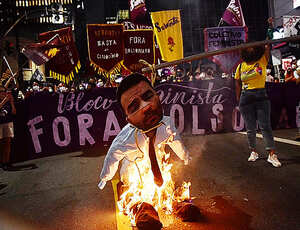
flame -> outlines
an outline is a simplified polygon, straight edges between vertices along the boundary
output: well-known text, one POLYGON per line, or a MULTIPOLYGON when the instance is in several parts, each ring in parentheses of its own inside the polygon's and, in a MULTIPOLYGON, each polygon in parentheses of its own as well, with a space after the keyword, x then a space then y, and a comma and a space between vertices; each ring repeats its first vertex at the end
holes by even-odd
POLYGON ((158 212, 163 212, 168 215, 173 213, 173 207, 174 203, 190 200, 190 190, 191 182, 183 182, 182 186, 175 189, 175 184, 172 178, 171 170, 173 165, 170 162, 170 154, 165 152, 161 145, 159 147, 159 154, 157 154, 159 164, 163 179, 163 185, 159 188, 154 182, 154 177, 151 169, 149 156, 145 153, 143 157, 136 160, 134 169, 130 171, 130 175, 127 182, 121 190, 125 190, 120 197, 120 199, 117 203, 120 212, 129 216, 132 225, 135 225, 135 217, 132 206, 138 205, 144 202, 151 204, 158 212))

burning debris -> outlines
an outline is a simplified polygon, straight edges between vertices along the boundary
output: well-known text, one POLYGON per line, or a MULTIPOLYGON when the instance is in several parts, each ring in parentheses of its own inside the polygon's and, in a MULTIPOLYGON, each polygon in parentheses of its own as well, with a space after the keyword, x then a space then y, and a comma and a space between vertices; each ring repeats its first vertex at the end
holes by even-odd
POLYGON ((160 170, 163 178, 163 184, 160 186, 157 185, 154 180, 154 176, 150 167, 150 160, 145 154, 143 158, 136 160, 135 164, 136 168, 133 168, 130 174, 129 181, 119 189, 122 193, 118 202, 118 206, 120 211, 129 216, 133 223, 135 223, 133 214, 132 210, 132 206, 138 203, 143 202, 150 204, 157 210, 163 210, 167 214, 171 214, 173 211, 174 202, 190 201, 190 187, 191 183, 184 182, 183 185, 175 190, 175 184, 172 178, 171 174, 172 164, 169 162, 170 154, 166 154, 163 150, 164 148, 160 147, 158 155, 162 157, 158 162, 161 162, 160 166, 160 170))
POLYGON ((199 209, 191 203, 190 189, 191 183, 189 182, 184 182, 181 186, 176 188, 174 180, 172 178, 172 163, 170 163, 170 153, 165 152, 165 146, 170 145, 175 153, 182 159, 186 158, 186 165, 190 159, 186 153, 187 153, 180 140, 171 130, 170 126, 166 126, 162 125, 158 130, 164 131, 167 136, 164 141, 160 142, 155 149, 156 149, 156 155, 163 182, 159 187, 155 181, 155 176, 151 167, 150 154, 146 154, 149 150, 149 139, 144 135, 145 143, 137 141, 137 145, 139 149, 140 155, 133 161, 128 158, 128 155, 124 157, 120 171, 121 176, 121 180, 118 184, 118 189, 119 199, 117 203, 120 212, 129 217, 133 226, 144 225, 145 222, 156 225, 157 220, 161 224, 158 217, 158 213, 163 213, 167 215, 174 215, 180 218, 184 221, 195 221, 195 216, 199 214, 199 209), (148 208, 150 204, 152 208, 148 208), (183 151, 185 152, 179 152, 178 150, 183 151))

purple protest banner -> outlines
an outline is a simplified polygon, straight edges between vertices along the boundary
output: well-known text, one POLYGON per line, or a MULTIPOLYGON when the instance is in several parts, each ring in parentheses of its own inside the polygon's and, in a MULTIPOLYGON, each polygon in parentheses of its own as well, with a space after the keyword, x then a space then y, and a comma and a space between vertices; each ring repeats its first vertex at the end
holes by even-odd
POLYGON ((93 146, 103 145, 103 143, 111 143, 114 138, 125 124, 125 119, 115 99, 115 88, 98 88, 87 92, 67 93, 61 94, 44 92, 40 92, 27 98, 21 107, 24 110, 17 114, 23 117, 26 121, 19 121, 19 124, 26 126, 19 129, 22 131, 25 127, 24 137, 19 141, 26 141, 29 154, 29 158, 34 158, 67 152, 75 151, 93 146), (37 106, 46 104, 48 106, 37 106))
MULTIPOLYGON (((163 106, 165 114, 170 116, 175 122, 177 126, 178 132, 192 135, 225 132, 231 132, 239 126, 239 124, 232 125, 232 121, 236 119, 231 115, 235 114, 233 83, 231 80, 218 79, 217 81, 207 81, 207 80, 195 82, 189 82, 177 84, 169 83, 160 85, 155 88, 159 96, 163 106)), ((243 128, 238 128, 234 131, 239 131, 243 128)))
MULTIPOLYGON (((61 94, 44 92, 40 92, 30 96, 17 105, 17 114, 15 122, 15 134, 12 157, 13 161, 21 161, 64 153, 78 151, 94 147, 102 149, 104 145, 110 145, 115 137, 126 123, 126 121, 119 104, 115 101, 115 88, 96 88, 91 91, 61 94)), ((169 115, 175 122, 178 132, 187 135, 200 135, 229 132, 242 131, 246 128, 235 101, 234 79, 215 79, 192 82, 170 83, 160 84, 155 88, 163 105, 165 115, 169 115)), ((272 109, 271 116, 273 128, 296 128, 296 112, 300 102, 300 93, 299 86, 295 84, 266 83, 272 109)))
MULTIPOLYGON (((205 51, 213 51, 225 48, 239 45, 245 42, 247 38, 246 27, 233 26, 231 27, 218 27, 208 28, 204 29, 205 51)), ((227 73, 232 73, 240 62, 240 56, 238 51, 224 54, 216 55, 212 57, 212 61, 218 64, 222 70, 227 73)))

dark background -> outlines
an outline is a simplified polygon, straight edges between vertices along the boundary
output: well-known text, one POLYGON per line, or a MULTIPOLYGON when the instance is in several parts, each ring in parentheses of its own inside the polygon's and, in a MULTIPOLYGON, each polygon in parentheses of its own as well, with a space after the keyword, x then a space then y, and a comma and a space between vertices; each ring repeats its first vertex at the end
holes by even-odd
MULTIPOLYGON (((148 12, 176 9, 180 9, 182 20, 182 27, 184 46, 184 56, 196 54, 204 51, 204 39, 203 30, 208 27, 213 27, 217 26, 224 12, 230 1, 218 0, 174 0, 170 1, 164 0, 145 0, 146 6, 148 12)), ((82 71, 85 71, 85 65, 88 59, 86 31, 86 24, 97 24, 106 23, 106 17, 116 17, 118 11, 129 9, 128 0, 73 0, 72 4, 65 6, 71 13, 70 17, 74 23, 74 30, 76 45, 80 55, 80 60, 82 64, 82 71)), ((252 40, 263 40, 266 36, 267 19, 269 10, 268 1, 264 0, 240 0, 246 24, 249 30, 249 38, 252 40)), ((27 19, 18 24, 9 35, 32 40, 36 40, 39 33, 61 28, 68 25, 41 24, 34 22, 34 19, 27 19)), ((16 8, 15 4, 15 0, 0 0, 0 17, 5 21, 0 21, 1 35, 12 25, 15 20, 27 10, 32 11, 38 9, 43 9, 43 7, 34 7, 28 8, 22 7, 16 8)))

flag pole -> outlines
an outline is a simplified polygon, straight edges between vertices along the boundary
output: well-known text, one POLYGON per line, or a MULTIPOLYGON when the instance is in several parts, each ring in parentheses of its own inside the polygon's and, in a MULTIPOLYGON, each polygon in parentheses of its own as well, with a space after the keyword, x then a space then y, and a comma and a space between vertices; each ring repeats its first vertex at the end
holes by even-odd
POLYGON ((59 34, 58 33, 56 34, 45 43, 48 44, 52 41, 57 37, 59 37, 59 34))
MULTIPOLYGON (((268 44, 279 43, 286 42, 299 41, 300 39, 300 35, 296 35, 298 36, 293 36, 285 38, 270 40, 265 40, 248 43, 244 43, 240 45, 221 49, 213 51, 204 52, 202 53, 189 56, 182 59, 177 60, 163 63, 153 66, 154 70, 155 70, 167 67, 184 63, 209 57, 213 56, 240 50, 243 49, 251 47, 260 46, 268 44)), ((147 67, 142 69, 142 72, 150 72, 151 68, 147 67)))
POLYGON ((222 17, 219 21, 217 28, 218 26, 219 28, 221 24, 223 20, 222 21, 222 17))
POLYGON ((15 74, 13 73, 11 68, 5 56, 3 56, 3 58, 9 69, 9 71, 10 71, 12 76, 14 80, 15 85, 16 83, 16 79, 15 78, 16 72, 15 74))

